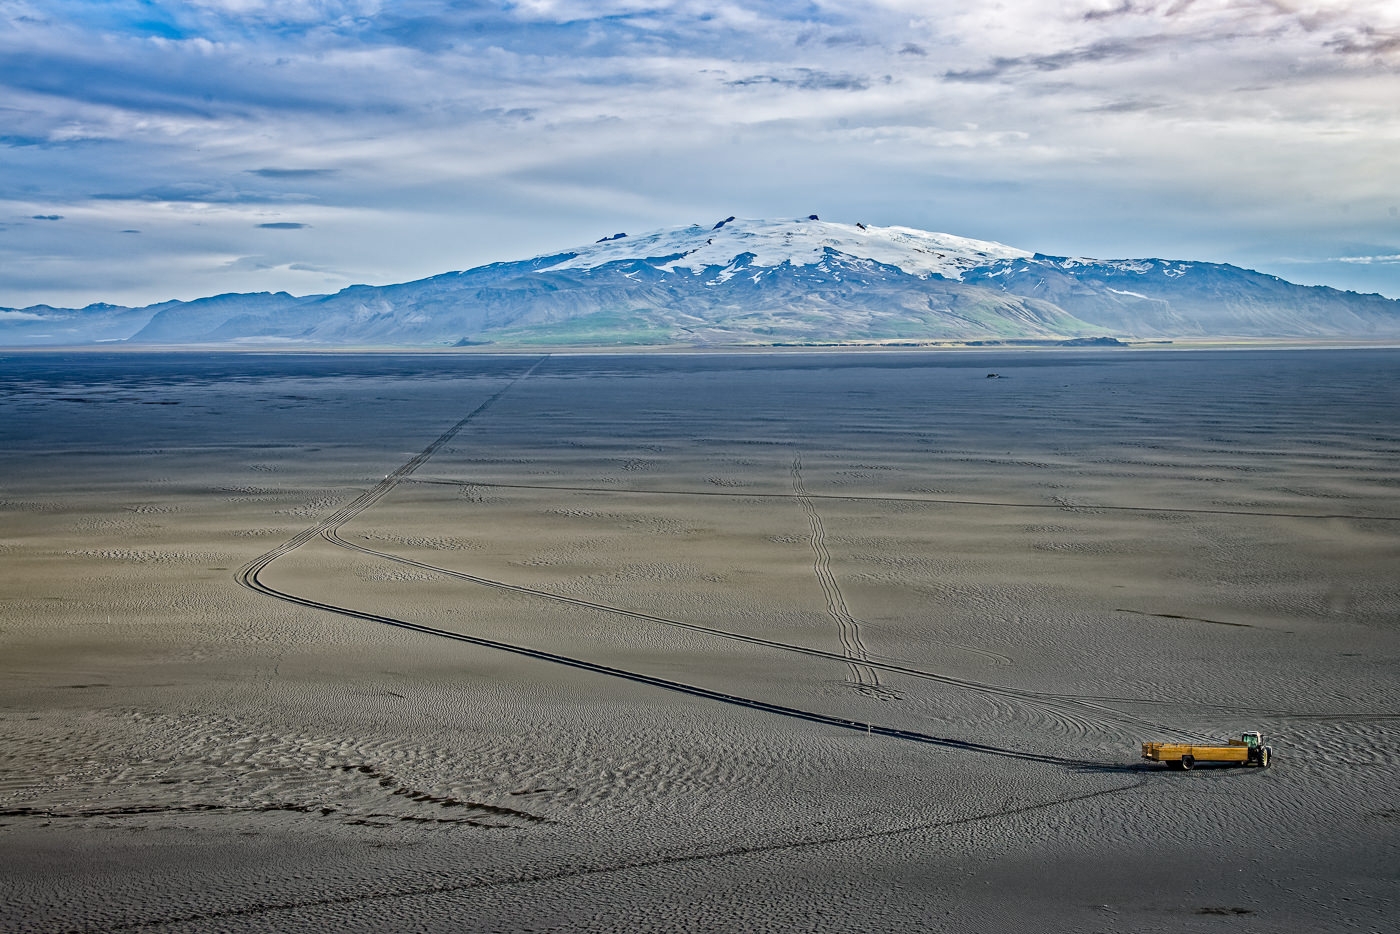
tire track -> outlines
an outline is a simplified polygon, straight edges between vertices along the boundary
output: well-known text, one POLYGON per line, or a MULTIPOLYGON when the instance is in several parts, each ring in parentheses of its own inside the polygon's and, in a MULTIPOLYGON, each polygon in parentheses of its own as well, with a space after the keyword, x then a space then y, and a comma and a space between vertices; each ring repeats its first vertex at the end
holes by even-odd
POLYGON ((1186 700, 1170 701, 1158 699, 1123 697, 1104 695, 1076 695, 1057 693, 1045 693, 1043 697, 1090 702, 1116 703, 1146 706, 1171 706, 1176 709, 1185 709, 1245 716, 1255 716, 1302 720, 1357 722, 1400 720, 1400 712, 1350 711, 1295 711, 1276 708, 1186 700))
MULTIPOLYGON (((335 534, 339 528, 387 495, 400 482, 414 472, 467 425, 546 361, 546 355, 489 397, 402 466, 348 504, 240 568, 234 577, 246 588, 289 603, 550 662, 710 700, 810 722, 887 737, 968 751, 1069 767, 1095 767, 1097 762, 1021 751, 862 722, 712 690, 684 682, 662 678, 523 646, 439 629, 401 619, 319 601, 277 589, 261 580, 261 573, 270 565, 318 536, 341 545, 476 582, 524 593, 541 595, 570 604, 621 613, 636 618, 699 629, 679 622, 534 591, 453 572, 361 548, 335 534)), ((846 660, 845 656, 775 643, 775 647, 846 660)), ((761 644, 767 641, 743 636, 744 640, 761 644)), ((739 634, 722 633, 735 639, 739 634)))
MULTIPOLYGON (((1105 704, 1128 704, 1140 706, 1181 708, 1240 715, 1261 715, 1299 719, 1340 720, 1400 719, 1400 712, 1386 713, 1336 711, 1300 712, 1272 708, 1157 698, 1019 691, 925 672, 882 660, 882 656, 872 654, 861 662, 877 670, 942 681, 951 684, 1051 702, 1062 701, 1097 711, 1108 718, 1190 738, 1213 740, 1215 734, 1172 727, 1113 709, 1105 704)), ((571 492, 629 496, 685 496, 788 499, 797 498, 795 493, 732 492, 700 490, 625 489, 564 485, 518 484, 459 479, 414 477, 408 482, 450 486, 475 486, 500 489, 571 492)), ((469 575, 460 575, 463 579, 551 599, 587 605, 592 608, 786 650, 846 659, 806 647, 776 642, 596 604, 469 575)), ((1400 517, 1341 514, 1310 514, 1185 508, 1113 506, 1093 505, 1094 509, 1171 514, 1195 514, 1304 519, 1343 519, 1388 521, 1400 521, 1400 517)), ((916 497, 804 493, 808 499, 856 502, 903 502, 1007 508, 1061 508, 1058 504, 995 502, 916 497)), ((453 576, 459 573, 338 540, 339 544, 394 561, 400 561, 453 576)), ((986 653, 996 660, 1005 657, 986 653)), ((979 650, 953 645, 982 654, 979 650)))
MULTIPOLYGON (((1079 724, 1081 732, 1088 732, 1084 725, 1091 722, 1103 728, 1110 722, 1207 739, 1207 734, 1181 730, 1105 706, 1100 700, 1127 703, 1150 703, 1134 699, 1112 698, 1083 698, 1073 695, 1025 690, 959 678, 906 665, 874 656, 864 663, 879 671, 907 676, 1002 699, 1021 706, 1036 709, 1061 723, 1072 722, 1079 724)), ((343 538, 337 529, 327 529, 321 533, 325 540, 342 548, 459 580, 526 596, 735 641, 778 651, 841 662, 849 662, 846 655, 809 646, 785 642, 683 621, 509 583, 427 563, 403 556, 377 550, 343 538)))
MULTIPOLYGON (((1099 763, 1074 758, 1033 753, 862 722, 712 690, 684 682, 666 679, 527 647, 439 629, 401 619, 318 601, 280 590, 262 581, 260 575, 269 565, 319 536, 333 543, 487 585, 670 625, 674 625, 813 656, 829 657, 850 663, 850 657, 731 633, 550 594, 437 568, 352 545, 337 534, 339 528, 380 500, 431 458, 439 449, 522 380, 531 375, 548 359, 547 354, 498 390, 413 457, 356 499, 240 568, 235 577, 242 586, 271 597, 302 606, 546 661, 718 702, 848 730, 960 750, 1069 767, 1096 767, 1099 763)), ((989 685, 885 663, 864 662, 867 667, 908 674, 975 691, 997 694, 1051 712, 1058 719, 1066 719, 1062 707, 1092 708, 1111 719, 1147 722, 1110 709, 1071 701, 1048 701, 1030 692, 989 685)))
POLYGON ((862 638, 859 621, 851 614, 842 592, 830 568, 830 555, 825 543, 825 531, 823 521, 806 492, 803 480, 801 453, 794 456, 791 468, 791 479, 794 496, 802 507, 810 528, 810 545, 814 555, 813 568, 822 590, 828 615, 836 622, 839 640, 848 666, 847 681, 860 691, 883 699, 890 695, 889 690, 882 687, 878 672, 868 664, 869 654, 862 638))
MULTIPOLYGON (((713 490, 630 489, 561 485, 507 483, 447 478, 415 478, 412 482, 457 486, 477 486, 485 488, 597 493, 602 494, 640 496, 654 495, 767 499, 792 499, 796 494, 753 491, 731 492, 713 490)), ((1130 506, 1089 503, 1076 503, 1072 508, 1106 511, 1180 515, 1209 515, 1316 520, 1342 519, 1363 521, 1400 522, 1400 516, 1384 516, 1337 513, 1304 513, 1155 506, 1130 506)), ((877 496, 842 494, 807 494, 813 500, 914 503, 999 508, 1065 510, 1065 504, 998 501, 981 501, 922 496, 877 496)))
MULTIPOLYGON (((130 931, 237 918, 249 918, 273 913, 325 907, 489 890, 693 863, 702 863, 774 853, 864 842, 965 826, 999 818, 1013 817, 1132 791, 1148 784, 1144 781, 958 818, 922 822, 912 825, 853 833, 811 837, 745 846, 734 846, 676 855, 664 855, 609 864, 520 873, 502 878, 326 896, 103 925, 103 931, 130 931)), ((62 934, 86 934, 90 927, 68 929, 62 934)))
POLYGON ((315 600, 279 590, 253 576, 248 585, 253 590, 297 605, 530 658, 744 708, 875 736, 880 736, 970 752, 1073 768, 1099 768, 1103 764, 1090 760, 1029 752, 940 736, 850 719, 723 692, 680 681, 650 675, 530 647, 437 628, 410 621, 315 600))
POLYGON ((257 575, 274 561, 297 549, 326 530, 339 527, 381 499, 399 483, 410 476, 467 425, 509 391, 517 383, 530 375, 548 359, 547 355, 540 358, 525 371, 489 397, 407 462, 400 466, 354 500, 336 510, 317 524, 306 529, 245 565, 236 573, 236 579, 246 587, 258 590, 257 575))

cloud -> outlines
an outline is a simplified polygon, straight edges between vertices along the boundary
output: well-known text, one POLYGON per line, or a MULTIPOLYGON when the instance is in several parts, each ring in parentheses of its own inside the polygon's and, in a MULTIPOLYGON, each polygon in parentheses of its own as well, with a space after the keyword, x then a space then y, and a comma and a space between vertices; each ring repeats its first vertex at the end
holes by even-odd
POLYGON ((45 137, 35 136, 29 136, 14 134, 0 134, 0 146, 7 147, 37 147, 45 145, 49 142, 45 137))
POLYGON ((64 224, 28 224, 0 250, 0 297, 107 299, 119 287, 126 299, 298 285, 317 275, 387 283, 590 241, 603 231, 637 230, 714 216, 809 213, 941 229, 1065 253, 1136 252, 1245 262, 1290 255, 1386 255, 1348 245, 1393 242, 1393 155, 1400 131, 1394 100, 1400 9, 1392 0, 1316 0, 1305 6, 1265 0, 1001 0, 997 5, 931 0, 771 0, 536 0, 504 4, 475 0, 191 0, 95 4, 54 0, 38 14, 0 19, 0 196, 12 217, 61 214, 64 224), (264 236, 262 229, 301 229, 297 238, 264 236))
POLYGON ((832 33, 823 37, 822 41, 826 46, 834 48, 846 46, 861 46, 870 45, 874 43, 857 31, 832 33))
POLYGON ((227 272, 251 272, 261 275, 271 272, 286 273, 315 274, 319 281, 338 281, 342 283, 349 282, 349 276, 332 266, 322 264, 302 262, 280 262, 264 254, 239 256, 225 261, 220 266, 221 270, 227 272))
POLYGON ((1123 114, 1150 111, 1166 106, 1161 99, 1150 99, 1146 100, 1133 98, 1114 100, 1094 105, 1085 109, 1091 113, 1123 114))
POLYGON ((1344 55, 1365 56, 1383 58, 1400 51, 1400 30, 1379 30, 1367 25, 1328 41, 1325 45, 1344 55))
POLYGON ((1148 54, 1156 48, 1171 42, 1170 37, 1150 36, 1131 40, 1105 39, 1084 47, 1045 54, 993 59, 989 65, 979 69, 949 70, 944 73, 945 78, 956 81, 986 81, 999 79, 1018 71, 1055 72, 1081 64, 1128 60, 1148 54))
POLYGON ((257 175, 264 178, 279 179, 302 179, 327 178, 336 175, 338 170, 319 168, 281 168, 268 167, 259 169, 249 170, 249 174, 257 175))
POLYGON ((63 215, 53 214, 37 214, 31 216, 31 219, 46 221, 58 221, 63 219, 63 215))
POLYGON ((283 230, 298 230, 307 228, 309 225, 297 222, 270 222, 257 224, 257 227, 262 229, 283 230))
POLYGON ((832 73, 814 69, 800 68, 783 75, 763 74, 750 76, 725 82, 728 87, 739 88, 758 86, 773 86, 811 91, 829 90, 858 91, 868 90, 871 82, 866 78, 849 74, 832 73))
MULTIPOLYGON (((1070 0, 1062 17, 1035 15, 1029 0, 1012 0, 993 11, 961 15, 963 29, 976 25, 986 41, 978 43, 987 56, 979 65, 947 69, 950 77, 965 80, 991 80, 1021 69, 1053 71, 1115 59, 1126 60, 1158 52, 1178 62, 1187 57, 1209 57, 1206 75, 1222 76, 1241 65, 1287 84, 1319 71, 1365 68, 1378 73, 1400 69, 1400 9, 1385 0, 1327 0, 1304 7, 1267 0, 1233 0, 1227 3, 1147 0, 1125 0, 1110 7, 1091 0, 1070 0), (1335 62, 1339 54, 1370 61, 1335 62)), ((1192 85, 1204 75, 1195 72, 1192 85)))
POLYGON ((134 191, 124 192, 102 192, 91 194, 92 198, 105 201, 134 201, 202 204, 256 204, 275 203, 296 200, 296 196, 267 190, 242 188, 232 180, 216 182, 175 182, 160 184, 134 191))
POLYGON ((1330 261, 1353 264, 1369 265, 1376 264, 1400 264, 1400 253, 1388 254, 1362 256, 1344 256, 1336 257, 1330 261))
MULTIPOLYGON (((1144 11, 1136 6, 1129 0, 1123 0, 1118 6, 1107 9, 1088 9, 1081 16, 1086 21, 1103 20, 1130 15, 1139 14, 1144 11)), ((1174 4, 1172 9, 1189 5, 1192 0, 1185 0, 1185 2, 1174 4)))
POLYGON ((133 192, 119 193, 106 192, 93 194, 92 197, 101 200, 134 200, 160 202, 197 202, 202 203, 235 200, 233 195, 225 186, 194 182, 188 182, 156 186, 133 192))
POLYGON ((221 269, 235 271, 249 271, 260 272, 274 268, 276 264, 270 261, 266 256, 241 256, 229 260, 223 263, 221 269))

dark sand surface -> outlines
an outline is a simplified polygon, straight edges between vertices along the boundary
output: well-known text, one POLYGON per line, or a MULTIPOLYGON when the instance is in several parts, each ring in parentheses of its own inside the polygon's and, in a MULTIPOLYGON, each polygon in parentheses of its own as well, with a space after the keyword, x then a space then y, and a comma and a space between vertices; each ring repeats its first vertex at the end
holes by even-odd
POLYGON ((0 929, 8 931, 766 931, 1393 931, 1400 835, 1400 351, 1256 350, 624 356, 10 354, 0 361, 0 929), (1276 750, 1275 767, 1168 772, 1137 757, 1143 739, 1223 737, 1261 729, 1276 750))

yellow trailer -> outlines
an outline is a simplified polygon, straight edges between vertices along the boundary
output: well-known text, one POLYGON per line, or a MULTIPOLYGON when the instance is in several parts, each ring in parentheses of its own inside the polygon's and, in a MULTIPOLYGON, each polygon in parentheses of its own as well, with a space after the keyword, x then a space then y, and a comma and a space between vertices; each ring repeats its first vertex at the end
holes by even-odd
POLYGON ((1169 769, 1191 770, 1198 762, 1227 763, 1268 767, 1272 757, 1272 747, 1263 744, 1261 734, 1257 732, 1246 732, 1238 739, 1231 739, 1224 745, 1147 742, 1142 743, 1142 757, 1149 760, 1164 762, 1169 769))

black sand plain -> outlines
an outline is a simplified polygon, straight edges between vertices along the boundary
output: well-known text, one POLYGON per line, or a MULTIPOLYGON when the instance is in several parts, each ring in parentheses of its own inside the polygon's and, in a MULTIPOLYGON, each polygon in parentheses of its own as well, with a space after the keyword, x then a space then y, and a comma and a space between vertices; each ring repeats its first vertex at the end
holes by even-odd
POLYGON ((0 922, 6 931, 1378 931, 1394 929, 1400 850, 1400 352, 1388 350, 1115 351, 526 355, 10 353, 0 358, 0 922), (1273 767, 1168 772, 1138 756, 1143 739, 1222 737, 1262 729, 1277 754, 1273 767))

